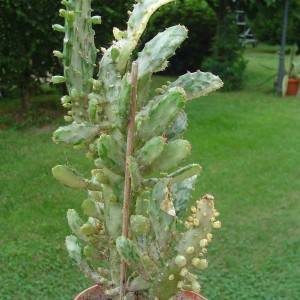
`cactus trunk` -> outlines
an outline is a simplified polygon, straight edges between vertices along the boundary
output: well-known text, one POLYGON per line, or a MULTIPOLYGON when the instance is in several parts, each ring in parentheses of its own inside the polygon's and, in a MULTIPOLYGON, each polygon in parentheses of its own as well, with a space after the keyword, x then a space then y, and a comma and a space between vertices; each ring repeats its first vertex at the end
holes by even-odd
POLYGON ((67 187, 87 190, 87 196, 82 205, 86 220, 74 210, 69 210, 67 214, 68 223, 73 234, 66 239, 66 246, 70 256, 84 273, 98 284, 103 285, 107 294, 114 298, 127 299, 138 293, 146 299, 169 299, 182 290, 201 291, 196 274, 208 266, 205 255, 212 236, 210 232, 212 228, 219 228, 221 223, 215 219, 219 214, 214 208, 214 198, 208 194, 198 201, 193 200, 191 194, 201 169, 200 165, 192 164, 178 168, 191 152, 191 144, 182 138, 187 126, 187 116, 184 112, 186 101, 205 95, 221 87, 223 83, 218 76, 204 72, 189 73, 157 90, 157 95, 150 99, 151 78, 153 74, 166 68, 168 60, 187 37, 187 29, 181 25, 170 27, 149 41, 136 57, 134 51, 153 13, 162 6, 174 0, 138 0, 130 14, 126 30, 113 29, 115 39, 107 50, 102 48, 98 74, 94 79, 96 56, 99 51, 95 48, 93 25, 102 23, 100 16, 91 16, 91 0, 64 0, 65 9, 60 10, 60 15, 66 20, 64 25, 53 25, 54 29, 65 34, 63 52, 55 50, 54 55, 64 63, 64 76, 53 76, 52 83, 66 83, 69 93, 61 99, 63 106, 70 109, 65 118, 71 124, 59 128, 53 135, 54 142, 70 145, 77 149, 85 149, 87 158, 94 162, 90 178, 86 179, 72 167, 60 165, 53 168, 53 176, 67 187), (189 216, 185 218, 185 210, 190 210, 189 216))

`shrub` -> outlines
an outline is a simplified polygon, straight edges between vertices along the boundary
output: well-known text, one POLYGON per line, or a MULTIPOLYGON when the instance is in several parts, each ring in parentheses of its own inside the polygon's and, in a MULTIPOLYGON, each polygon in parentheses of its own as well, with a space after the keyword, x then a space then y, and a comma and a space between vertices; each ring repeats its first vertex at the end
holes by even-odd
POLYGON ((229 91, 239 89, 242 87, 244 80, 245 75, 244 75, 246 67, 246 62, 243 57, 243 47, 240 42, 238 37, 236 25, 233 23, 230 17, 227 19, 227 23, 221 24, 223 25, 216 35, 215 34, 213 45, 211 49, 212 55, 210 56, 203 62, 202 67, 203 70, 211 70, 212 72, 220 75, 224 82, 224 86, 223 91, 229 91))
POLYGON ((51 30, 51 23, 58 19, 55 13, 59 6, 59 1, 53 3, 45 0, 22 0, 14 1, 0 0, 0 64, 0 88, 4 96, 9 96, 10 92, 14 89, 19 91, 25 108, 30 107, 30 96, 35 92, 36 86, 40 84, 40 80, 47 77, 47 72, 55 70, 58 66, 51 54, 52 47, 58 44, 58 39, 51 30))

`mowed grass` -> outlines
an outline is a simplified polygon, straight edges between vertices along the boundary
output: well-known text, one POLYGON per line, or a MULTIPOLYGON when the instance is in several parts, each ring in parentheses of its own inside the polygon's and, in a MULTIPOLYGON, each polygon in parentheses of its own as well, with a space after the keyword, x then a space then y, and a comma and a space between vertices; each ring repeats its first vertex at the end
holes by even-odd
MULTIPOLYGON (((210 300, 292 300, 300 298, 300 228, 299 223, 300 199, 300 99, 293 97, 283 99, 275 97, 271 92, 275 78, 268 80, 276 71, 278 55, 248 50, 246 57, 248 61, 248 79, 243 91, 231 93, 216 93, 188 103, 189 127, 185 136, 193 145, 192 153, 187 162, 198 162, 204 167, 194 196, 195 200, 206 193, 212 193, 216 200, 216 206, 221 214, 222 228, 214 232, 213 242, 209 248, 208 255, 210 267, 201 274, 202 293, 210 300)), ((64 237, 70 233, 65 218, 67 208, 74 208, 80 211, 81 202, 86 197, 85 193, 65 188, 52 179, 51 168, 58 163, 73 165, 86 175, 92 164, 86 160, 81 152, 55 145, 51 140, 51 132, 55 129, 53 125, 38 129, 17 130, 11 129, 0 131, 0 249, 0 299, 48 299, 63 300, 72 299, 80 290, 92 284, 71 263, 64 246, 64 237)), ((161 85, 166 78, 156 77, 154 86, 161 85)))

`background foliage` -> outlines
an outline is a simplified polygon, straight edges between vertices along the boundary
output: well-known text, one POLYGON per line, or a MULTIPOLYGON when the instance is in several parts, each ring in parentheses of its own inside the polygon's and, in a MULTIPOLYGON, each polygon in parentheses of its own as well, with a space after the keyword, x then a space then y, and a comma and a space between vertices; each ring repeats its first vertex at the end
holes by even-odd
MULTIPOLYGON (((267 43, 275 45, 280 43, 282 30, 283 14, 284 5, 283 1, 277 1, 277 4, 272 4, 266 9, 248 10, 248 15, 249 23, 258 40, 263 41, 267 43)), ((287 43, 292 44, 296 43, 300 44, 300 35, 299 31, 300 25, 300 0, 290 0, 289 13, 287 32, 287 43)))
POLYGON ((203 71, 208 71, 214 74, 218 74, 222 79, 224 83, 223 91, 227 91, 236 90, 242 88, 244 83, 246 66, 246 61, 243 55, 244 49, 241 43, 238 38, 237 29, 234 23, 229 19, 226 26, 222 27, 221 34, 215 34, 213 45, 211 49, 212 55, 206 58, 202 65, 203 71), (226 40, 226 43, 223 41, 226 40))
POLYGON ((195 71, 200 68, 201 63, 210 52, 210 48, 212 44, 212 39, 215 33, 216 27, 216 17, 212 10, 207 5, 205 1, 200 0, 177 0, 176 3, 170 4, 163 7, 152 18, 144 36, 143 41, 148 40, 154 36, 157 30, 162 31, 167 27, 179 24, 185 25, 189 31, 188 35, 189 37, 177 51, 175 56, 170 60, 170 64, 167 70, 167 74, 176 75, 180 75, 187 71, 195 71))
POLYGON ((246 62, 243 57, 243 52, 244 48, 242 44, 239 40, 239 34, 235 20, 235 14, 234 12, 237 6, 234 1, 222 0, 220 1, 206 0, 207 3, 214 12, 216 16, 216 29, 211 50, 211 55, 205 59, 202 65, 203 70, 211 72, 214 74, 218 74, 224 83, 223 91, 228 91, 240 89, 243 85, 246 66, 246 62))
POLYGON ((51 24, 58 22, 57 12, 60 6, 60 1, 34 0, 20 0, 16 1, 0 0, 0 64, 0 90, 4 95, 8 95, 11 91, 15 89, 19 90, 25 109, 30 105, 29 99, 31 95, 40 83, 40 79, 47 78, 47 72, 51 72, 57 68, 58 64, 52 56, 51 52, 58 43, 57 37, 51 29, 51 24))
MULTIPOLYGON (((31 104, 31 96, 36 93, 41 82, 48 78, 50 73, 54 74, 62 72, 62 68, 56 58, 53 58, 52 52, 54 49, 61 50, 62 48, 61 36, 54 32, 51 27, 54 23, 62 23, 63 21, 58 15, 58 11, 61 6, 60 1, 35 0, 20 0, 16 1, 0 0, 0 66, 0 90, 4 97, 12 95, 14 91, 20 94, 23 103, 23 107, 28 108, 31 104)), ((110 1, 94 0, 95 15, 99 11, 105 20, 99 29, 102 34, 98 34, 97 44, 107 45, 112 36, 112 27, 124 24, 124 17, 131 1, 125 1, 118 0, 110 1)))
MULTIPOLYGON (((227 17, 232 16, 231 12, 238 8, 246 11, 253 32, 259 41, 270 43, 279 43, 281 37, 283 8, 284 0, 220 0, 178 0, 174 3, 166 6, 156 13, 144 37, 143 42, 151 38, 156 30, 163 31, 167 26, 181 23, 189 29, 189 38, 171 61, 168 70, 168 74, 180 74, 188 70, 193 71, 202 66, 208 70, 218 73, 226 83, 225 87, 229 90, 239 88, 242 84, 245 63, 241 58, 242 48, 239 48, 234 35, 235 29, 231 27, 226 28, 226 38, 222 33, 218 37, 218 27, 222 26, 224 20, 222 14, 222 9, 227 17), (223 52, 222 60, 218 54, 223 52)), ((25 110, 31 105, 32 95, 40 93, 40 82, 45 81, 49 73, 57 74, 61 73, 62 69, 57 60, 52 57, 52 51, 62 49, 60 36, 54 33, 51 28, 52 23, 62 23, 57 13, 60 6, 60 1, 32 0, 20 0, 16 1, 0 0, 0 95, 6 99, 19 94, 25 110)), ((94 12, 102 16, 103 23, 94 29, 98 32, 96 36, 96 47, 102 46, 107 47, 112 39, 112 27, 116 26, 124 30, 127 11, 131 9, 133 1, 129 0, 93 0, 94 12)), ((288 43, 300 43, 299 31, 300 23, 300 0, 290 0, 290 8, 288 32, 287 39, 288 43)))

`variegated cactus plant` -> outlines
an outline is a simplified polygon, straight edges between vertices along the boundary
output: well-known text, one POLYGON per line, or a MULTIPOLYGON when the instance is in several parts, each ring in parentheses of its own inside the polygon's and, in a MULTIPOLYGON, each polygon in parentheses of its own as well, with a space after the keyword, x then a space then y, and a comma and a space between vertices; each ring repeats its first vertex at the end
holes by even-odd
POLYGON ((174 172, 175 167, 191 153, 191 143, 181 138, 187 127, 187 117, 184 111, 186 102, 220 88, 223 84, 219 77, 203 72, 188 73, 157 90, 154 97, 149 96, 152 74, 166 68, 168 60, 187 37, 187 29, 181 25, 170 27, 147 43, 136 58, 133 54, 152 14, 159 8, 173 0, 140 0, 135 3, 125 30, 113 29, 115 39, 108 49, 101 48, 102 55, 99 65, 98 75, 94 78, 98 50, 95 46, 92 25, 101 23, 100 16, 92 16, 91 0, 64 0, 60 14, 65 20, 64 25, 53 25, 54 29, 65 33, 63 52, 54 51, 54 55, 63 61, 64 76, 53 76, 52 83, 66 83, 69 93, 61 99, 63 106, 69 109, 65 121, 72 123, 55 131, 53 138, 56 143, 65 143, 86 150, 87 158, 93 160, 95 165, 90 179, 83 178, 79 172, 68 166, 59 165, 53 168, 53 176, 67 187, 87 190, 87 198, 83 202, 82 208, 88 220, 83 221, 75 210, 70 209, 67 214, 68 223, 74 235, 66 237, 66 245, 70 255, 82 271, 94 281, 104 287, 108 295, 118 297, 122 288, 122 280, 120 270, 121 261, 127 265, 122 297, 129 299, 138 293, 146 299, 169 299, 182 290, 200 291, 200 285, 195 274, 208 266, 205 254, 212 238, 211 229, 220 227, 221 223, 215 219, 219 213, 214 209, 214 198, 210 194, 197 201, 190 200, 190 195, 201 169, 199 165, 193 163, 174 172), (122 230, 124 210, 124 186, 127 170, 130 182, 129 232, 124 235, 122 230), (135 84, 137 88, 133 136, 132 153, 128 157, 128 128, 135 84), (135 58, 139 69, 135 79, 130 67, 135 58))

